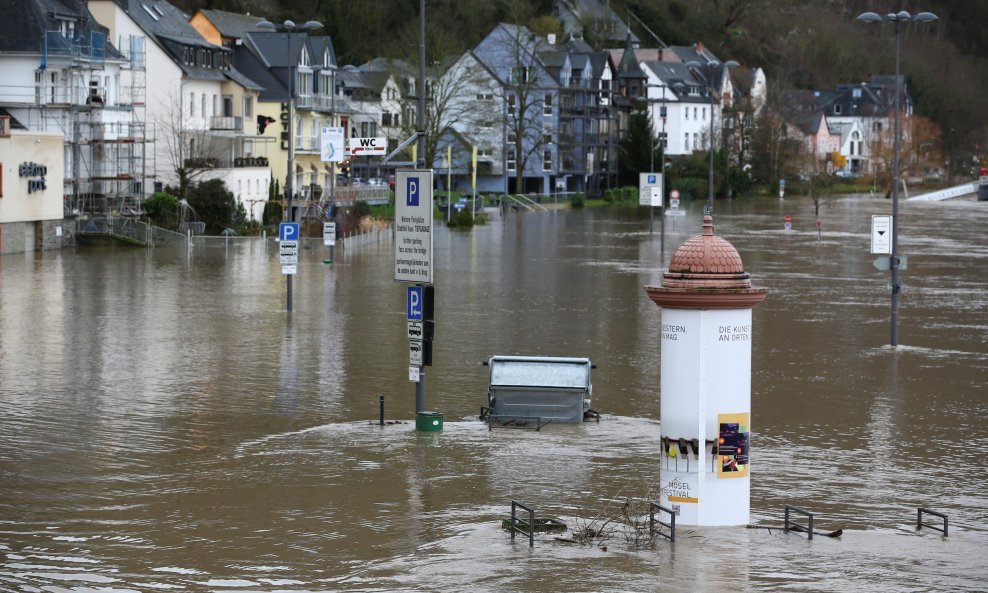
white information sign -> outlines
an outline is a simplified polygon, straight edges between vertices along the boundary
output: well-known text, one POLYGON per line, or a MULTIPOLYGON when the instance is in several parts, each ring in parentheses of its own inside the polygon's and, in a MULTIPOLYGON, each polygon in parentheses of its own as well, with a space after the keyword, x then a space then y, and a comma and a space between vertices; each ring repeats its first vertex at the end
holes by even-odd
POLYGON ((297 265, 282 265, 282 275, 295 275, 297 272, 297 265))
POLYGON ((280 257, 280 263, 283 265, 294 265, 298 263, 298 240, 283 240, 279 243, 280 257))
POLYGON ((409 340, 409 365, 420 367, 423 365, 423 340, 409 340))
POLYGON ((336 222, 325 222, 323 229, 323 241, 325 246, 335 246, 336 228, 336 222))
POLYGON ((892 216, 888 215, 872 215, 871 245, 871 254, 892 254, 892 216))
POLYGON ((423 321, 407 321, 407 335, 409 340, 423 340, 423 321))
POLYGON ((398 170, 396 174, 395 193, 396 201, 395 224, 395 281, 433 283, 433 278, 433 183, 431 170, 398 170))
POLYGON ((387 149, 388 145, 386 137, 376 137, 372 138, 351 138, 349 141, 349 149, 352 156, 383 156, 387 154, 387 149))
POLYGON ((645 206, 662 207, 663 183, 663 174, 651 172, 649 173, 639 173, 639 204, 645 206), (657 192, 652 192, 653 188, 657 189, 657 192))
POLYGON ((321 161, 326 162, 340 162, 346 160, 346 148, 344 128, 340 127, 323 127, 321 130, 321 161))
POLYGON ((420 379, 420 366, 409 366, 409 381, 411 382, 418 383, 420 379))

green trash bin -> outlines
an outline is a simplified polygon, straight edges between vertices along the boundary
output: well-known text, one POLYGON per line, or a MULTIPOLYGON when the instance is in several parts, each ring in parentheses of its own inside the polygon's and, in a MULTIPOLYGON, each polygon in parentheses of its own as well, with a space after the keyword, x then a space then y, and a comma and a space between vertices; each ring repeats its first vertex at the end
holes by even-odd
POLYGON ((422 411, 424 412, 418 412, 416 418, 416 430, 420 432, 437 432, 443 430, 443 414, 439 412, 422 411))

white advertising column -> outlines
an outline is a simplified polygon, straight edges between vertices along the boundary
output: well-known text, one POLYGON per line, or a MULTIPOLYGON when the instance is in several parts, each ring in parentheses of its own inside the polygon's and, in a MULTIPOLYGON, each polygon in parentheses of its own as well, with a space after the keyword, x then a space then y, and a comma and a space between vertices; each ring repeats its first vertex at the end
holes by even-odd
POLYGON ((661 287, 646 287, 646 292, 662 309, 661 336, 661 400, 660 503, 677 513, 677 523, 696 525, 740 525, 749 523, 750 499, 751 366, 752 308, 766 297, 766 289, 752 288, 739 255, 730 243, 713 235, 712 217, 705 216, 703 234, 685 241, 673 256, 661 287))

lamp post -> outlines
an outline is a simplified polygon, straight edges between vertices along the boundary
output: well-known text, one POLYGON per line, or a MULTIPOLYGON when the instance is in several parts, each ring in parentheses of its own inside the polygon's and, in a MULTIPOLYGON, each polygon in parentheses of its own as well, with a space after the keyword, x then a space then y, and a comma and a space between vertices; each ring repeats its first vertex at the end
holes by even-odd
MULTIPOLYGON (((293 74, 294 70, 293 65, 294 60, 291 54, 291 36, 294 31, 306 32, 321 28, 322 24, 316 21, 309 21, 301 25, 289 20, 284 21, 281 25, 277 25, 267 20, 262 20, 254 26, 258 29, 270 32, 284 31, 286 38, 287 84, 288 119, 287 124, 287 171, 285 189, 285 208, 288 218, 288 222, 294 222, 294 215, 292 207, 293 188, 292 183, 294 164, 293 129, 294 121, 293 74)), ((292 274, 287 274, 287 311, 292 312, 292 274)))
POLYGON ((898 196, 899 174, 900 132, 900 99, 901 91, 900 68, 900 24, 904 22, 931 22, 939 19, 934 13, 923 12, 913 15, 905 11, 883 15, 872 12, 864 12, 856 18, 863 22, 893 22, 895 27, 895 88, 894 111, 894 136, 892 206, 892 233, 890 267, 891 277, 890 346, 897 346, 898 340, 897 324, 898 308, 898 297, 900 290, 898 273, 899 261, 898 238, 898 196))
POLYGON ((730 60, 722 64, 717 60, 711 60, 705 64, 694 61, 687 62, 687 66, 698 70, 704 71, 708 85, 710 100, 709 168, 708 179, 708 198, 707 213, 712 215, 713 211, 714 189, 714 103, 715 96, 714 89, 714 77, 718 68, 722 66, 724 70, 729 68, 739 66, 738 62, 730 60))

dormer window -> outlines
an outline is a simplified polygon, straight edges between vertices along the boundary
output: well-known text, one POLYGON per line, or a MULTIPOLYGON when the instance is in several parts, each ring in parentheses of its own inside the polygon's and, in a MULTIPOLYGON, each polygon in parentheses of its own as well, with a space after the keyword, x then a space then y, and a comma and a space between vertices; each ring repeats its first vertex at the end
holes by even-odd
POLYGON ((332 65, 331 55, 329 49, 327 48, 324 53, 323 64, 324 67, 327 68, 331 67, 332 65))
POLYGON ((146 13, 155 21, 157 22, 159 19, 159 15, 151 9, 146 5, 142 3, 141 6, 146 13))
POLYGON ((841 108, 839 104, 835 104, 837 105, 834 105, 834 114, 836 115, 840 115, 841 113, 841 108))
POLYGON ((195 53, 196 53, 194 48, 186 45, 184 55, 185 53, 184 60, 187 65, 195 65, 195 53))
POLYGON ((67 20, 60 20, 59 23, 59 29, 62 36, 70 39, 74 37, 75 31, 75 21, 67 20))
POLYGON ((307 67, 311 66, 311 62, 307 51, 303 45, 299 61, 299 66, 307 67))

